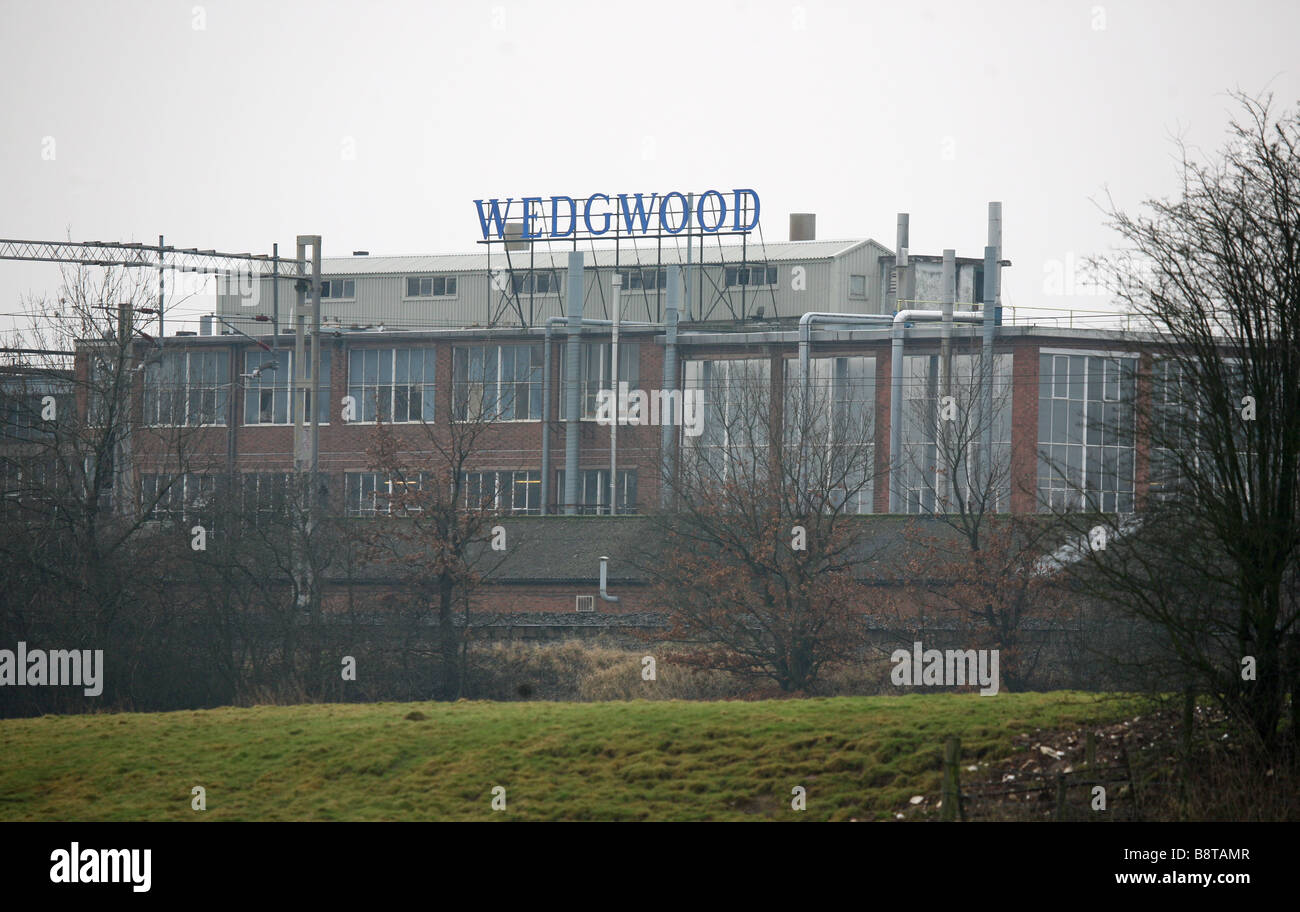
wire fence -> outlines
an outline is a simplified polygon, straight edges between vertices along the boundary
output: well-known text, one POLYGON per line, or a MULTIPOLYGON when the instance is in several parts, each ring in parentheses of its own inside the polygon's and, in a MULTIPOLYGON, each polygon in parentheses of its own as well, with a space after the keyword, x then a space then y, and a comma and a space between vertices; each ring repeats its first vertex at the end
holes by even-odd
POLYGON ((1122 747, 1118 762, 1097 763, 1095 734, 1088 732, 1084 761, 1079 767, 1056 771, 1024 771, 1004 775, 1002 782, 965 786, 961 782, 960 739, 951 738, 945 743, 943 757, 943 784, 939 819, 946 821, 981 821, 1039 819, 1062 821, 1133 821, 1143 819, 1140 796, 1126 748, 1122 747))

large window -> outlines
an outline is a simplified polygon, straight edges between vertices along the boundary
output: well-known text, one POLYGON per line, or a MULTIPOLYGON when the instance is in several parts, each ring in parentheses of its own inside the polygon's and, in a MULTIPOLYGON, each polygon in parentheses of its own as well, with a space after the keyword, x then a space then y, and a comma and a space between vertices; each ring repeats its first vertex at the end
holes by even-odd
MULTIPOLYGON (((602 389, 614 389, 610 383, 611 351, 609 343, 582 343, 580 362, 580 385, 579 400, 581 404, 580 418, 584 420, 594 420, 597 412, 597 394, 602 389)), ((639 388, 639 376, 640 347, 638 343, 621 342, 619 346, 618 380, 628 384, 629 389, 639 388)), ((566 366, 567 346, 561 345, 560 350, 559 366, 560 388, 559 416, 562 421, 566 419, 566 409, 567 371, 566 366)))
POLYGON ((953 354, 950 386, 944 391, 941 357, 936 354, 904 357, 902 447, 903 511, 910 513, 958 512, 962 507, 973 512, 1006 512, 1010 509, 1011 462, 1012 355, 996 353, 993 364, 993 415, 985 418, 982 379, 982 360, 979 354, 953 354), (993 451, 991 463, 985 466, 982 452, 984 430, 991 424, 993 451))
POLYGON ((622 286, 624 291, 635 290, 655 290, 667 288, 667 269, 635 269, 633 270, 620 270, 619 274, 622 278, 622 286))
POLYGON ((1249 484, 1252 453, 1247 421, 1236 422, 1232 449, 1237 461, 1206 457, 1224 437, 1217 418, 1226 411, 1240 415, 1242 399, 1247 393, 1241 362, 1233 358, 1223 358, 1215 365, 1202 365, 1169 357, 1154 357, 1152 365, 1149 485, 1151 495, 1159 500, 1196 494, 1195 485, 1231 490, 1241 481, 1249 484), (1226 403, 1215 403, 1210 391, 1228 399, 1226 403), (1232 473, 1233 478, 1222 478, 1224 472, 1232 473))
MULTIPOLYGON (((610 496, 609 469, 590 470, 580 470, 576 505, 578 514, 595 515, 607 515, 610 496)), ((616 514, 635 514, 637 502, 637 474, 635 470, 618 470, 616 514)), ((565 471, 560 469, 557 473, 556 497, 560 511, 564 511, 567 505, 563 503, 565 495, 565 471)))
POLYGON ((784 414, 784 441, 789 471, 801 470, 806 476, 815 473, 821 477, 808 480, 835 499, 837 505, 847 502, 846 512, 862 514, 873 512, 875 384, 875 358, 855 356, 846 357, 810 358, 806 397, 800 385, 798 358, 785 360, 786 394, 784 414), (806 401, 807 415, 802 411, 806 401))
POLYGON ((217 507, 226 486, 221 483, 224 476, 186 473, 178 475, 158 474, 145 474, 141 476, 141 507, 148 511, 148 519, 175 522, 192 523, 203 526, 211 531, 214 525, 217 507))
POLYGON ((702 429, 700 436, 685 436, 684 466, 700 471, 713 480, 740 479, 762 484, 767 474, 767 450, 771 420, 770 365, 768 359, 732 359, 705 361, 686 360, 684 391, 699 391, 702 429))
POLYGON ((382 472, 345 473, 345 513, 350 516, 370 516, 392 514, 396 505, 400 512, 417 512, 422 508, 414 502, 402 506, 401 500, 409 490, 414 501, 414 493, 420 491, 427 479, 423 472, 413 479, 394 479, 382 472))
POLYGON ((541 514, 541 471, 517 470, 513 471, 483 471, 465 473, 463 486, 465 509, 506 513, 541 514))
POLYGON ((322 281, 321 286, 321 299, 355 299, 355 281, 351 279, 334 279, 322 281))
POLYGON ((66 427, 75 414, 75 394, 62 391, 62 386, 47 382, 36 381, 29 383, 12 385, 0 393, 0 420, 3 424, 0 439, 6 442, 44 440, 52 438, 57 427, 66 427), (47 408, 45 401, 46 395, 53 398, 54 417, 51 421, 44 418, 47 408))
POLYGON ((453 276, 412 276, 406 278, 406 294, 407 298, 428 297, 451 297, 457 294, 457 278, 453 276))
MULTIPOLYGON (((245 387, 244 423, 249 425, 268 424, 292 424, 295 419, 293 398, 291 394, 294 371, 294 352, 290 350, 264 351, 246 351, 244 377, 245 387)), ((321 379, 317 386, 318 418, 319 423, 328 423, 330 406, 329 398, 331 362, 330 351, 323 347, 321 353, 321 379)), ((307 350, 304 355, 306 377, 310 380, 311 366, 311 353, 307 350)), ((311 407, 312 392, 307 391, 307 408, 311 407)))
POLYGON ((240 476, 241 488, 240 494, 243 516, 246 521, 256 522, 286 516, 296 494, 295 476, 288 473, 246 473, 240 476))
POLYGON ((749 266, 747 267, 725 267, 725 286, 768 286, 775 285, 777 280, 777 266, 749 266))
POLYGON ((560 283, 557 274, 550 271, 526 272, 511 273, 511 287, 516 294, 535 294, 539 295, 558 294, 560 283))
POLYGON ((435 348, 368 349, 354 349, 350 352, 349 371, 349 394, 355 402, 357 421, 374 422, 380 414, 385 422, 429 422, 434 420, 434 406, 435 348))
POLYGON ((143 407, 145 425, 225 425, 229 390, 228 354, 225 350, 164 352, 159 360, 151 361, 146 368, 143 407))
POLYGON ((542 416, 542 385, 541 381, 543 346, 539 344, 527 345, 483 345, 454 347, 453 354, 454 415, 456 420, 539 420, 542 416))
POLYGON ((1126 513, 1134 510, 1135 450, 1135 420, 1134 409, 1136 357, 1044 352, 1040 356, 1038 493, 1042 508, 1054 510, 1089 509, 1126 513))

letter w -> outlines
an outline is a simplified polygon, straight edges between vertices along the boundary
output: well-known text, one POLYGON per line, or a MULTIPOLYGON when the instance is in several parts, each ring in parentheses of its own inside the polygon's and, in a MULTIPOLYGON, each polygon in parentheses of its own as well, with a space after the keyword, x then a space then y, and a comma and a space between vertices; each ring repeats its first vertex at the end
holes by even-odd
POLYGON ((489 217, 484 216, 483 200, 474 200, 477 210, 482 232, 483 239, 489 239, 489 222, 495 225, 495 231, 498 239, 504 239, 504 231, 505 223, 508 218, 512 198, 507 198, 504 214, 500 211, 499 200, 494 198, 489 201, 491 212, 489 217))
POLYGON ((654 209, 654 205, 657 198, 657 192, 651 195, 649 210, 644 205, 643 194, 637 193, 635 197, 635 208, 628 207, 628 194, 619 194, 620 205, 628 232, 635 231, 633 224, 633 211, 640 220, 642 234, 647 231, 650 214, 654 209))

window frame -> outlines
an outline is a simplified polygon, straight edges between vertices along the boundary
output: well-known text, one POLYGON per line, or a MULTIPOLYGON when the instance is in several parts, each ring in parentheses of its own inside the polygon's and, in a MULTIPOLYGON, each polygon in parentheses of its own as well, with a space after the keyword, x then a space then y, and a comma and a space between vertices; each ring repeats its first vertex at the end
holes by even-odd
POLYGON ((437 358, 437 345, 408 345, 385 347, 355 347, 348 350, 347 396, 353 397, 356 417, 346 423, 377 425, 381 413, 386 415, 383 423, 409 425, 432 424, 436 422, 437 358), (393 417, 398 399, 398 389, 404 386, 407 391, 407 418, 398 420, 393 417), (409 417, 411 413, 410 388, 420 386, 421 416, 413 419, 409 417), (420 383, 412 382, 410 364, 412 352, 422 352, 420 383), (374 400, 367 399, 367 393, 387 388, 387 413, 382 413, 378 397, 374 400), (406 353, 407 381, 400 384, 396 379, 400 351, 406 353), (366 355, 376 352, 375 383, 367 380, 366 355), (357 355, 361 357, 360 380, 354 379, 354 359, 357 355), (375 408, 374 417, 366 418, 366 407, 372 403, 375 408), (388 374, 387 382, 384 378, 385 360, 388 374))
MULTIPOLYGON (((484 343, 452 345, 452 421, 467 423, 480 420, 489 423, 521 423, 542 421, 546 410, 543 394, 544 343, 525 342, 519 343, 484 343), (503 386, 517 388, 525 383, 528 387, 528 417, 500 417, 501 391, 503 386), (461 389, 471 389, 477 385, 481 387, 479 405, 488 400, 488 386, 493 386, 492 401, 497 409, 494 415, 483 414, 471 418, 468 411, 469 397, 461 398, 461 389), (481 381, 469 378, 475 351, 481 352, 480 363, 486 362, 488 349, 495 349, 493 361, 496 369, 496 379, 491 384, 485 379, 481 381), (514 378, 503 383, 502 369, 504 361, 502 351, 511 348, 514 378), (521 348, 529 354, 528 379, 520 381, 518 352, 521 348), (467 359, 464 370, 467 379, 459 380, 460 357, 467 359), (533 418, 533 402, 538 404, 538 414, 533 418), (462 405, 467 406, 462 415, 462 405)), ((518 415, 518 399, 516 394, 512 399, 514 415, 518 415)))
POLYGON ((321 300, 327 300, 338 301, 355 300, 355 278, 334 277, 329 279, 322 279, 321 300), (343 294, 333 294, 336 284, 341 284, 344 289, 343 294), (351 285, 351 292, 347 289, 351 285))
POLYGON ((232 383, 229 377, 229 349, 222 348, 214 350, 192 349, 161 352, 162 360, 146 367, 141 400, 142 425, 148 427, 227 427, 232 383), (166 358, 184 358, 184 380, 177 386, 157 382, 152 392, 154 408, 149 408, 151 400, 150 373, 155 370, 160 382, 166 358), (202 393, 211 390, 213 395, 215 421, 190 423, 189 417, 191 398, 195 392, 202 393), (195 356, 214 358, 216 378, 212 384, 192 385, 193 370, 192 365, 195 356), (162 421, 157 420, 164 395, 173 396, 180 390, 185 414, 181 421, 162 421), (223 373, 227 376, 224 382, 220 379, 223 373))
POLYGON ((447 273, 430 273, 426 274, 408 274, 403 276, 402 297, 404 301, 455 299, 459 297, 460 284, 458 275, 447 273), (437 281, 443 281, 444 293, 440 294, 435 292, 437 281), (430 290, 427 294, 422 291, 423 285, 426 280, 429 284, 430 290), (418 283, 416 293, 411 292, 412 282, 418 283), (449 283, 453 290, 446 291, 449 283))
MULTIPOLYGON (((282 387, 278 384, 263 389, 261 375, 255 380, 241 377, 243 393, 242 414, 242 427, 290 427, 295 424, 293 387, 295 350, 291 349, 278 349, 270 353, 257 349, 244 349, 244 373, 251 373, 255 367, 250 368, 250 359, 264 359, 273 355, 286 354, 286 385, 282 387), (282 388, 285 392, 287 421, 250 421, 248 407, 250 396, 259 395, 263 392, 272 392, 272 415, 275 410, 275 396, 282 388)), ((322 382, 317 383, 314 389, 307 392, 308 399, 318 396, 325 409, 318 419, 318 424, 328 427, 331 410, 331 389, 333 361, 329 348, 322 346, 322 382)), ((308 376, 311 364, 311 351, 308 347, 304 352, 308 376)), ((310 422, 310 406, 307 421, 310 422)), ((257 414, 262 414, 259 407, 257 414)))

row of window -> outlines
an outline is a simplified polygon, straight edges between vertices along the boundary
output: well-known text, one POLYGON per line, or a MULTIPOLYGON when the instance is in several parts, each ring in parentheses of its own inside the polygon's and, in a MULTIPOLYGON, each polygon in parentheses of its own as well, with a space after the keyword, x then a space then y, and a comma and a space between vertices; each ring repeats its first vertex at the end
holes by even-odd
MULTIPOLYGON (((195 522, 211 528, 217 524, 219 508, 237 504, 247 518, 284 516, 297 499, 296 476, 290 473, 245 473, 238 476, 236 497, 229 499, 226 475, 183 473, 141 475, 140 504, 152 520, 195 522)), ((541 474, 539 470, 468 471, 462 478, 461 509, 530 515, 541 514, 541 474)), ((424 473, 411 480, 393 479, 381 472, 345 473, 344 484, 344 512, 351 516, 370 516, 420 510, 418 493, 428 481, 424 473), (408 485, 413 497, 404 498, 408 485)), ((581 470, 575 506, 581 514, 607 514, 610 495, 608 469, 581 470)), ((616 507, 619 515, 637 512, 637 470, 619 470, 616 507)), ((553 501, 559 511, 564 509, 565 471, 557 471, 553 501)))
POLYGON ((412 276, 406 278, 406 296, 410 298, 455 296, 457 292, 457 278, 453 276, 412 276))
MULTIPOLYGON (((453 409, 455 420, 541 420, 542 412, 543 345, 486 345, 453 347, 453 409)), ((434 421, 435 350, 432 346, 383 349, 353 349, 348 359, 348 394, 355 401, 354 421, 425 422, 434 421)), ((230 384, 226 356, 220 352, 168 352, 146 370, 142 418, 149 425, 226 425, 230 384)), ((296 357, 291 350, 259 351, 246 352, 243 376, 245 425, 282 425, 295 423, 297 406, 292 391, 296 357)), ((611 349, 608 343, 584 343, 580 368, 581 418, 594 419, 598 390, 610 387, 611 349)), ((639 343, 623 343, 620 348, 619 379, 635 389, 639 381, 639 343)), ((317 385, 318 421, 328 423, 331 351, 321 350, 321 378, 317 385)), ((561 349, 557 379, 560 390, 560 419, 566 419, 567 349, 561 349)), ((312 392, 305 392, 305 408, 310 415, 312 392)), ((310 358, 304 365, 305 376, 310 380, 310 358)))
POLYGON ((777 267, 771 266, 752 266, 748 267, 726 267, 724 271, 725 286, 729 287, 744 286, 774 286, 777 281, 777 267))
MULTIPOLYGON (((558 294, 563 281, 558 270, 513 272, 511 276, 511 290, 517 294, 558 294)), ((778 280, 778 267, 765 265, 724 267, 723 278, 726 287, 774 287, 778 280)), ((457 276, 408 276, 405 280, 406 298, 454 297, 457 293, 457 276)), ((623 290, 661 290, 667 288, 667 269, 619 269, 623 290)), ((350 300, 355 298, 355 279, 332 279, 321 281, 322 299, 350 300)), ((850 296, 866 298, 866 275, 850 275, 850 296)))
MULTIPOLYGON (((1038 492, 1044 506, 1055 509, 1095 507, 1107 511, 1131 512, 1134 507, 1136 358, 1045 352, 1040 356, 1038 492)), ((970 472, 983 433, 940 413, 940 360, 934 355, 907 356, 903 423, 905 508, 910 512, 933 512, 954 495, 970 495, 970 472)), ((457 346, 453 350, 453 410, 455 419, 538 420, 541 416, 541 344, 457 346)), ((433 421, 433 348, 352 350, 349 360, 349 393, 357 401, 357 421, 433 421)), ((225 356, 218 352, 170 352, 147 366, 144 417, 151 424, 224 423, 228 387, 225 356)), ((769 363, 765 358, 685 362, 685 388, 702 390, 705 409, 702 435, 685 437, 688 445, 737 453, 763 444, 761 423, 740 440, 737 419, 754 405, 745 399, 767 394, 769 363)), ((817 426, 818 439, 833 446, 845 428, 865 428, 874 414, 874 357, 813 358, 809 383, 831 391, 826 414, 817 426)), ((246 421, 251 424, 293 422, 292 352, 247 353, 246 421)), ((606 342, 583 345, 579 398, 583 419, 595 416, 597 391, 610 387, 611 352, 606 342)), ((999 355, 995 362, 994 461, 1010 460, 1010 355, 999 355)), ((978 356, 956 355, 953 360, 954 391, 977 389, 978 356)), ((634 388, 639 385, 637 344, 626 344, 621 353, 618 379, 634 388)), ((1010 470, 997 480, 993 501, 1003 511, 1009 503, 1010 470)), ((329 352, 322 351, 322 391, 329 383, 329 352)), ((961 415, 978 414, 978 402, 963 403, 954 403, 961 415)), ((567 349, 562 349, 557 379, 563 391, 567 349)), ((324 394, 320 395, 321 420, 328 418, 324 394)), ((562 419, 568 398, 560 394, 562 419)), ((1174 386, 1162 380, 1156 392, 1174 386)))
POLYGON ((1136 388, 1136 358, 1119 358, 1082 354, 1045 354, 1040 354, 1038 495, 1043 506, 1056 510, 1075 508, 1127 513, 1134 510, 1136 421, 1133 406, 1136 388))

